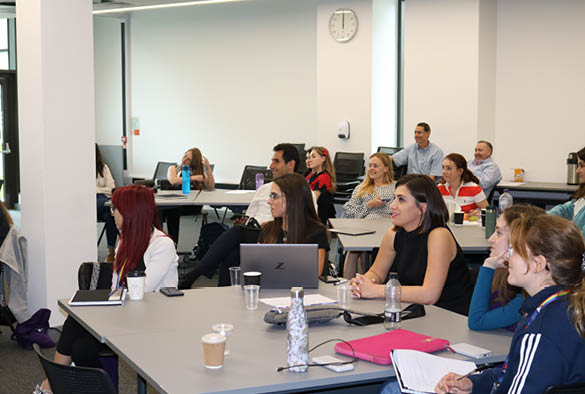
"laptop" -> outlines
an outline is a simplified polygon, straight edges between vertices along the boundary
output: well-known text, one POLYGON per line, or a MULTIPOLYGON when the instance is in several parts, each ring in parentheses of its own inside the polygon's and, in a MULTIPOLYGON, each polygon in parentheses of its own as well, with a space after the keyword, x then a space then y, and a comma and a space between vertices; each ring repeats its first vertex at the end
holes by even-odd
POLYGON ((296 286, 301 286, 305 288, 318 288, 318 244, 240 244, 240 262, 241 272, 258 271, 262 273, 261 282, 261 288, 268 289, 289 289, 296 286))

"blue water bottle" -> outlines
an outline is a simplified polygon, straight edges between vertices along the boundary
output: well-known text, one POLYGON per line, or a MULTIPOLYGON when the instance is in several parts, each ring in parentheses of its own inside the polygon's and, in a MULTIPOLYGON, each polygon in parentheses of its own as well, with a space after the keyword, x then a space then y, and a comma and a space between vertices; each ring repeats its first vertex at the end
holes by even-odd
POLYGON ((190 193, 190 166, 186 165, 182 165, 182 191, 185 195, 190 193))

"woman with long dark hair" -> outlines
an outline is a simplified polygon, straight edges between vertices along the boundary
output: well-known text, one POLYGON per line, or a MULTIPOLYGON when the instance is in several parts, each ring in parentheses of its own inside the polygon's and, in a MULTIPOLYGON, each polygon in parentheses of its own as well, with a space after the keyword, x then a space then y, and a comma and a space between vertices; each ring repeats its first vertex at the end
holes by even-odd
POLYGON ((467 163, 465 159, 462 155, 455 153, 451 153, 444 158, 442 166, 442 182, 437 186, 446 203, 450 201, 454 201, 456 205, 457 209, 467 213, 481 208, 485 208, 488 204, 486 197, 479 185, 479 180, 467 167, 467 163))
POLYGON ((519 219, 512 224, 510 231, 511 244, 508 254, 508 283, 523 289, 528 294, 520 309, 523 315, 514 334, 506 361, 502 367, 492 368, 465 378, 453 372, 446 375, 435 385, 435 392, 440 393, 521 393, 544 393, 549 386, 585 383, 585 291, 585 242, 576 225, 565 219, 549 215, 538 215, 533 217, 519 219))
POLYGON ((473 286, 473 282, 463 256, 462 250, 446 225, 448 214, 445 204, 433 180, 426 175, 410 174, 401 178, 396 184, 395 198, 391 205, 393 228, 388 230, 384 236, 379 252, 373 265, 364 275, 357 274, 350 282, 355 296, 363 298, 383 298, 386 282, 390 272, 397 272, 402 288, 402 301, 411 303, 432 304, 467 316, 473 286))
MULTIPOLYGON (((136 270, 142 270, 146 273, 145 292, 151 292, 158 291, 160 287, 176 287, 178 282, 177 262, 178 258, 172 239, 162 231, 159 225, 153 190, 143 186, 134 185, 117 188, 112 197, 112 210, 116 225, 120 233, 120 240, 113 269, 112 290, 125 286, 127 273, 136 270)), ((55 363, 70 365, 73 361, 78 366, 102 368, 98 358, 98 354, 101 343, 72 318, 68 317, 65 321, 54 358, 55 363)), ((37 386, 35 393, 50 393, 50 385, 46 379, 42 384, 37 386)))
POLYGON ((269 222, 264 225, 259 238, 259 243, 318 244, 319 267, 318 271, 320 275, 324 272, 329 247, 328 230, 320 221, 315 211, 312 194, 306 181, 299 173, 281 175, 273 180, 272 187, 268 202, 274 220, 269 222))
MULTIPOLYGON (((212 169, 208 159, 204 156, 198 148, 194 147, 186 151, 182 157, 180 165, 168 167, 167 176, 168 181, 174 186, 180 186, 182 183, 182 167, 185 165, 189 166, 191 190, 214 190, 215 183, 212 169)), ((178 244, 180 225, 180 217, 186 215, 198 215, 202 211, 202 206, 182 206, 177 208, 167 208, 160 210, 161 216, 161 221, 166 220, 168 232, 174 241, 178 244)))
POLYGON ((549 211, 547 212, 553 215, 562 217, 566 219, 571 220, 579 227, 584 237, 585 237, 585 147, 577 152, 578 160, 578 166, 576 171, 579 179, 579 186, 576 192, 572 195, 572 199, 566 203, 558 205, 549 211))
POLYGON ((109 207, 104 205, 108 201, 112 194, 112 189, 115 188, 115 183, 109 168, 103 159, 100 151, 96 142, 95 147, 96 171, 96 192, 97 216, 104 221, 106 229, 106 235, 108 250, 108 254, 105 261, 110 262, 114 261, 115 255, 115 247, 118 233, 112 216, 109 207))

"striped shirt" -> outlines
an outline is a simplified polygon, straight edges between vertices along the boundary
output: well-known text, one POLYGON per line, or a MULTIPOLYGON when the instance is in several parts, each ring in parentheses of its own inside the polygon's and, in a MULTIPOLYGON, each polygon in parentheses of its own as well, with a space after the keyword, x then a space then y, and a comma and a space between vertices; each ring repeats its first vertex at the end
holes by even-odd
POLYGON ((457 209, 466 212, 473 210, 478 208, 477 203, 486 199, 486 197, 480 186, 473 182, 468 182, 461 185, 457 190, 454 198, 451 193, 451 188, 448 183, 440 184, 438 186, 440 192, 445 202, 453 201, 457 204, 457 209))

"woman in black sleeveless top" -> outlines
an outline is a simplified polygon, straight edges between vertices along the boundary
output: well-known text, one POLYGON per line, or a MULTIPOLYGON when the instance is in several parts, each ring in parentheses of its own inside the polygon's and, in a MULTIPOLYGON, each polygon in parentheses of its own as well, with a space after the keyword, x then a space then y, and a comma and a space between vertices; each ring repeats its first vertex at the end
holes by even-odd
POLYGON ((448 212, 440 193, 432 180, 427 175, 410 174, 400 179, 396 186, 395 198, 391 206, 394 228, 388 230, 384 237, 374 264, 366 274, 357 276, 351 280, 354 295, 363 298, 384 298, 384 285, 390 272, 397 272, 402 286, 402 301, 412 303, 431 304, 462 314, 467 315, 473 288, 473 282, 459 246, 446 224, 448 212))

